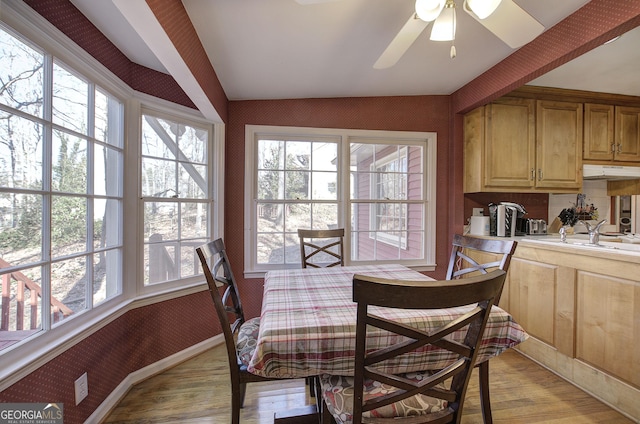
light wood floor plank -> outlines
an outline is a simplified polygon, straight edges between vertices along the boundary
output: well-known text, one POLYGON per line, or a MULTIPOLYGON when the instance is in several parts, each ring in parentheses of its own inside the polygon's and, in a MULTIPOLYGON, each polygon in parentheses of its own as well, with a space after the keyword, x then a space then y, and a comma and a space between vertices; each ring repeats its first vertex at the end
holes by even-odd
MULTIPOLYGON (((219 346, 134 386, 103 423, 116 424, 142 424, 146 423, 181 424, 227 424, 230 419, 230 387, 224 347, 219 346)), ((493 418, 495 424, 633 424, 633 422, 582 391, 514 351, 510 350, 490 361, 490 377, 493 418)), ((307 395, 307 390, 303 380, 286 380, 276 383, 255 383, 248 386, 244 408, 241 412, 241 423, 246 424, 273 424, 273 412, 296 408, 314 402, 307 395)), ((474 371, 464 406, 462 424, 482 424, 476 371, 474 371)))

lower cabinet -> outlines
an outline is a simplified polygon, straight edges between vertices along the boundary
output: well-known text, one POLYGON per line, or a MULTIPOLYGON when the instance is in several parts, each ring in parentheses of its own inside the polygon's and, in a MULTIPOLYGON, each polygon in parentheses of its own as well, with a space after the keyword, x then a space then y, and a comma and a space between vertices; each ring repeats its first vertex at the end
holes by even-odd
POLYGON ((569 247, 548 249, 520 242, 509 268, 507 285, 500 305, 512 314, 531 337, 516 348, 524 354, 635 420, 640 419, 640 352, 637 346, 640 339, 640 263, 639 257, 600 250, 586 254, 581 250, 569 247))

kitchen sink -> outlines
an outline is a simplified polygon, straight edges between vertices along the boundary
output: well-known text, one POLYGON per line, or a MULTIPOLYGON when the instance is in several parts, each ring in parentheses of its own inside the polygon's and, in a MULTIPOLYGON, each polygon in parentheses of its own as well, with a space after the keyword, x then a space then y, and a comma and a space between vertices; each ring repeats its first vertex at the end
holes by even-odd
POLYGON ((578 248, 616 250, 634 252, 640 253, 640 244, 626 243, 615 241, 601 241, 597 244, 590 244, 587 240, 580 238, 575 239, 569 236, 564 244, 559 237, 532 238, 532 237, 523 239, 523 241, 527 241, 545 244, 563 244, 569 246, 574 246, 578 248))

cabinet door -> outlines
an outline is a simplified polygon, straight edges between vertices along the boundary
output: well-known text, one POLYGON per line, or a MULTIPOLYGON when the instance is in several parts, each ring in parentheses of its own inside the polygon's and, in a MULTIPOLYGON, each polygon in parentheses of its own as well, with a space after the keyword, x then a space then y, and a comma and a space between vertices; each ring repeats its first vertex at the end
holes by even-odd
POLYGON ((640 161, 640 108, 634 107, 627 107, 617 106, 615 109, 615 160, 622 161, 640 161))
POLYGON ((594 104, 588 103, 584 105, 584 134, 583 159, 596 160, 612 160, 614 153, 614 106, 610 105, 594 104))
POLYGON ((485 127, 484 174, 484 187, 493 187, 532 188, 534 184, 532 172, 535 168, 535 104, 533 100, 527 99, 511 99, 507 98, 498 100, 486 106, 485 113, 486 122, 485 127))
POLYGON ((509 266, 508 311, 514 318, 527 332, 531 336, 553 347, 568 357, 574 357, 574 331, 575 269, 528 260, 514 257, 509 266))
POLYGON ((542 101, 538 100, 536 106, 536 145, 537 149, 536 158, 537 169, 536 176, 536 188, 547 188, 582 189, 582 155, 583 133, 583 108, 582 103, 566 102, 542 101))
POLYGON ((597 274, 591 272, 579 271, 577 276, 576 347, 576 358, 593 365, 640 388, 640 350, 635 348, 640 332, 640 306, 637 301, 640 297, 640 282, 633 280, 597 274))

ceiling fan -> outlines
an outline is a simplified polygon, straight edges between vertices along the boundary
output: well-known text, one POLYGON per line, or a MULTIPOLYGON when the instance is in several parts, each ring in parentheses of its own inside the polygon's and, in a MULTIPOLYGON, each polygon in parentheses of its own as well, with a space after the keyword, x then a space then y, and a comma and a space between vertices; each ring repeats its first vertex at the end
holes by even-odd
MULTIPOLYGON (((456 29, 456 12, 457 6, 455 0, 416 0, 415 10, 372 67, 379 69, 383 69, 391 67, 396 64, 413 43, 428 26, 433 22, 430 39, 436 41, 452 41, 451 55, 453 59, 456 55, 454 42, 456 29)), ((515 49, 531 41, 544 31, 544 26, 519 6, 512 0, 459 0, 462 4, 462 9, 495 35, 511 48, 515 49)), ((294 0, 298 3, 303 5, 339 1, 337 0, 294 0)))

